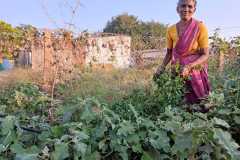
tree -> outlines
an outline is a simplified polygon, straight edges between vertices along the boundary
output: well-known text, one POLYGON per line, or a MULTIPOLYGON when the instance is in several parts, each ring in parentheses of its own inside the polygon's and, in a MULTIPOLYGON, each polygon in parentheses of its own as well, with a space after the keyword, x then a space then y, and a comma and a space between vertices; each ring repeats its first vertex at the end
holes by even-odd
POLYGON ((143 35, 143 40, 148 49, 160 49, 165 47, 165 40, 166 30, 167 26, 159 23, 157 22, 152 21, 150 22, 143 22, 140 24, 144 27, 143 28, 141 35, 143 35))
POLYGON ((152 21, 150 22, 145 22, 141 21, 135 16, 124 13, 124 14, 114 17, 107 24, 103 31, 104 32, 112 33, 123 34, 131 36, 132 40, 132 50, 154 49, 160 49, 164 47, 165 45, 165 40, 166 30, 167 26, 157 22, 152 21))
POLYGON ((107 22, 107 24, 103 31, 105 32, 121 34, 125 34, 130 36, 134 36, 132 35, 137 34, 137 30, 139 27, 139 22, 136 17, 132 15, 129 15, 126 13, 123 14, 116 17, 113 17, 111 21, 107 22))
POLYGON ((39 34, 37 33, 39 33, 37 28, 31 25, 27 25, 23 24, 21 25, 16 27, 16 29, 20 32, 21 36, 21 47, 25 49, 25 50, 29 50, 29 51, 31 50, 31 46, 33 45, 35 37, 39 34))
POLYGON ((219 54, 219 61, 218 68, 219 66, 219 71, 222 72, 224 68, 224 60, 225 54, 227 54, 230 48, 230 44, 225 38, 221 38, 219 34, 220 29, 218 28, 217 28, 214 33, 210 38, 212 40, 211 44, 212 48, 214 51, 215 52, 219 54))
POLYGON ((13 58, 12 52, 13 53, 15 49, 19 48, 21 44, 21 38, 22 40, 21 32, 17 29, 13 27, 9 24, 3 21, 0 21, 0 52, 3 53, 3 56, 9 58, 13 58))

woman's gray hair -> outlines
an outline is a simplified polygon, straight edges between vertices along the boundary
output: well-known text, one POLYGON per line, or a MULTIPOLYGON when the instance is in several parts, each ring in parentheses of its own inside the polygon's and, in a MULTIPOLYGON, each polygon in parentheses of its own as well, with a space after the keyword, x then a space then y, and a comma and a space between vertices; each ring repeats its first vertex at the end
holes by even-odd
MULTIPOLYGON (((197 0, 191 0, 194 2, 196 8, 197 4, 197 0)), ((178 7, 181 2, 182 1, 184 0, 178 0, 178 7)))

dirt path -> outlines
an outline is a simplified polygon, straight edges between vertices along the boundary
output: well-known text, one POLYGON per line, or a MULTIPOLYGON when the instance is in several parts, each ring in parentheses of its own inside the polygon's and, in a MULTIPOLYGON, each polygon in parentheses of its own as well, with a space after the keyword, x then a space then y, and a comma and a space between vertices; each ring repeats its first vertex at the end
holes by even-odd
POLYGON ((8 78, 11 72, 9 71, 0 71, 0 84, 4 82, 5 79, 9 79, 8 78))

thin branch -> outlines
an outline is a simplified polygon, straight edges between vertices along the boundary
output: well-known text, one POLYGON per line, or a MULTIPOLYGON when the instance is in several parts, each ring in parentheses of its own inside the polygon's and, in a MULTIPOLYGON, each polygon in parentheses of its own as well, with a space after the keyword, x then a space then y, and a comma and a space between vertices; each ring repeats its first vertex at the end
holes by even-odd
POLYGON ((77 14, 77 10, 82 6, 84 5, 79 1, 81 0, 76 0, 76 4, 73 6, 71 6, 67 0, 63 1, 65 2, 66 6, 69 6, 71 13, 70 21, 67 23, 66 24, 68 25, 68 29, 72 30, 71 29, 71 27, 76 28, 77 28, 75 24, 73 23, 74 19, 75 18, 77 14))
POLYGON ((45 0, 41 0, 41 5, 44 12, 50 22, 51 23, 55 25, 55 27, 59 28, 56 21, 51 17, 48 11, 48 8, 46 7, 47 5, 45 0))

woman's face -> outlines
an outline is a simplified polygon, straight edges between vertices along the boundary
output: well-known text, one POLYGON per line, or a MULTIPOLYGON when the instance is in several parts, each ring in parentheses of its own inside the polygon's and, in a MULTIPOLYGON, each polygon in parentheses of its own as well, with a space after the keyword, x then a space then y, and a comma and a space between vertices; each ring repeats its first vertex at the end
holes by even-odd
POLYGON ((193 0, 181 0, 178 5, 177 7, 177 11, 181 19, 182 20, 186 21, 191 19, 191 18, 195 12, 196 8, 195 4, 193 0))

